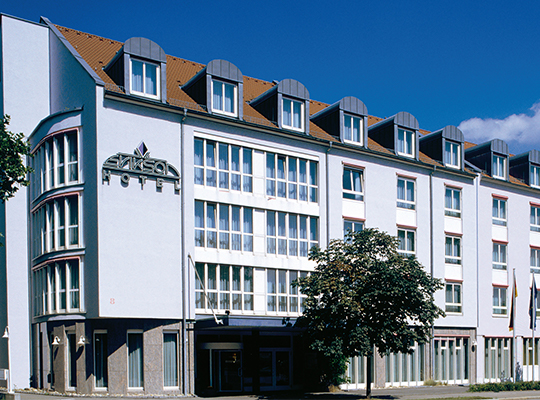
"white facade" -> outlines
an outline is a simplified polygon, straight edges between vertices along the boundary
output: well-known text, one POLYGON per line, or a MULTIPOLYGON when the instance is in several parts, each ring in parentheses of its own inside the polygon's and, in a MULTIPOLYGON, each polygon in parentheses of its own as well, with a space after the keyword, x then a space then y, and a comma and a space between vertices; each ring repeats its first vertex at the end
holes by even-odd
MULTIPOLYGON (((415 255, 427 271, 446 285, 434 298, 447 315, 436 322, 430 343, 416 344, 412 355, 392 354, 375 360, 373 373, 375 386, 415 386, 430 378, 454 384, 494 381, 515 375, 513 357, 522 367, 523 379, 532 379, 532 344, 528 313, 531 270, 540 266, 540 192, 527 172, 540 167, 537 152, 510 158, 505 142, 495 141, 466 149, 462 133, 453 126, 423 136, 413 115, 401 112, 385 120, 369 117, 364 103, 350 96, 330 106, 310 101, 308 89, 292 78, 273 84, 246 77, 229 61, 213 60, 206 66, 167 56, 155 42, 135 37, 122 44, 55 26, 45 19, 37 24, 1 15, 1 112, 12 116, 11 130, 28 134, 32 150, 30 185, 4 204, 2 218, 5 247, 1 248, 1 288, 7 295, 0 302, 0 323, 10 328, 13 385, 19 388, 30 386, 82 393, 203 394, 291 389, 311 386, 316 366, 299 333, 291 327, 302 311, 303 295, 290 283, 313 270, 307 249, 343 237, 345 230, 374 227, 398 237, 403 255, 415 255), (516 348, 508 329, 514 269, 519 292, 515 320, 516 348)), ((356 358, 350 363, 348 389, 365 386, 365 360, 356 358)), ((0 342, 0 367, 7 368, 7 340, 0 342)))

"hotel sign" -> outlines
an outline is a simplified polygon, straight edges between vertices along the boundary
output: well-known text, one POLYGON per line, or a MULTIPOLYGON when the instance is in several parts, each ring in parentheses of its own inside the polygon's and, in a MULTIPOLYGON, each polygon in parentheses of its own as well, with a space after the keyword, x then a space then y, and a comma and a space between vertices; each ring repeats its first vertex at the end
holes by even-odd
POLYGON ((138 179, 139 183, 144 186, 147 180, 154 180, 156 183, 156 188, 162 188, 164 183, 172 183, 176 191, 180 191, 180 176, 177 169, 165 160, 150 157, 150 154, 144 142, 140 142, 133 154, 125 153, 118 153, 107 158, 102 167, 102 182, 110 182, 111 174, 120 176, 121 182, 127 185, 132 177, 138 179))

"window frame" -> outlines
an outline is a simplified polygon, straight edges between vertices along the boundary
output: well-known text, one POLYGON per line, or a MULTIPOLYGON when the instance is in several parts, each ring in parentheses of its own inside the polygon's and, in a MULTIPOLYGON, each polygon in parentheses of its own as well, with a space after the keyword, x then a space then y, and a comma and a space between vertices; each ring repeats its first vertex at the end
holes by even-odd
POLYGON ((463 296, 462 283, 456 282, 448 282, 448 280, 445 284, 445 312, 452 314, 462 314, 463 296), (448 294, 448 290, 449 286, 451 289, 451 301, 449 301, 448 294))
POLYGON ((493 196, 492 199, 492 224, 500 226, 507 226, 508 208, 508 204, 507 199, 505 199, 493 196))
POLYGON ((445 264, 460 265, 462 264, 462 254, 461 241, 461 237, 459 236, 445 235, 445 264), (451 242, 449 248, 448 245, 449 241, 451 242), (457 256, 455 253, 457 248, 457 256), (457 241, 457 247, 455 246, 457 241), (447 251, 450 249, 450 252, 447 251))
POLYGON ((506 317, 508 312, 508 292, 507 287, 497 286, 493 286, 492 309, 492 316, 502 316, 506 317), (498 309, 501 312, 497 312, 498 309))
POLYGON ((127 351, 126 358, 126 362, 127 370, 126 368, 127 380, 127 385, 128 391, 137 391, 144 390, 145 385, 144 362, 145 357, 144 350, 144 333, 142 330, 134 329, 129 329, 126 333, 126 345, 127 351), (140 368, 141 380, 142 386, 131 386, 130 371, 130 350, 129 339, 130 335, 141 335, 141 345, 140 349, 141 353, 141 361, 139 366, 140 368))
POLYGON ((416 210, 416 180, 398 175, 397 178, 397 196, 396 194, 397 202, 396 204, 399 209, 400 208, 411 210, 416 210), (408 194, 409 184, 412 184, 413 187, 412 194, 413 197, 412 200, 407 198, 408 194), (400 198, 400 191, 399 189, 400 181, 404 182, 403 187, 403 198, 400 198))
POLYGON ((344 113, 343 116, 344 117, 343 124, 343 142, 346 143, 362 146, 364 143, 364 117, 352 115, 353 114, 344 113), (354 122, 358 122, 358 140, 354 140, 354 122), (350 121, 350 125, 351 126, 347 127, 347 121, 350 121), (348 128, 351 131, 347 131, 348 128), (350 138, 346 137, 350 135, 350 138))
POLYGON ((530 273, 539 274, 540 274, 540 249, 531 247, 530 250, 530 273))
POLYGON ((540 188, 540 166, 534 164, 530 164, 529 173, 529 182, 530 186, 536 188, 540 188))
POLYGON ((342 195, 343 199, 358 201, 364 201, 364 186, 365 188, 364 179, 364 169, 360 168, 351 167, 351 166, 344 165, 343 168, 342 191, 342 195), (360 178, 360 190, 356 190, 355 179, 354 174, 359 174, 360 178), (351 189, 345 189, 346 175, 347 170, 349 172, 350 184, 351 189))
POLYGON ((360 232, 364 230, 364 225, 365 225, 364 221, 345 218, 343 220, 343 227, 344 237, 349 231, 352 232, 360 232), (352 229, 348 227, 349 223, 352 228, 352 229), (356 229, 357 227, 358 225, 360 229, 356 229))
POLYGON ((93 368, 93 374, 94 386, 95 390, 100 391, 106 391, 108 388, 108 359, 109 355, 108 348, 108 334, 107 330, 97 329, 93 331, 93 359, 94 363, 93 368), (106 342, 104 348, 105 354, 102 355, 105 361, 103 374, 105 385, 103 386, 97 386, 97 373, 96 369, 97 365, 97 353, 98 347, 96 344, 97 335, 106 337, 106 342))
POLYGON ((501 270, 508 271, 508 251, 507 244, 498 242, 493 242, 492 253, 492 270, 501 270))
POLYGON ((458 169, 462 168, 461 167, 461 145, 460 143, 445 139, 445 146, 443 156, 444 163, 446 167, 458 169), (453 164, 454 155, 457 162, 453 164))
POLYGON ((291 98, 283 96, 281 103, 281 112, 282 112, 281 116, 282 122, 281 120, 282 127, 291 130, 301 132, 305 132, 305 102, 291 98), (299 116, 300 126, 295 126, 294 118, 295 114, 295 110, 294 105, 299 103, 300 107, 300 114, 299 116), (290 115, 291 121, 290 125, 286 123, 285 118, 285 105, 286 101, 290 103, 290 115))
POLYGON ((414 131, 402 128, 398 128, 396 144, 397 144, 396 151, 397 154, 406 157, 415 158, 416 142, 416 136, 414 131), (408 140, 407 140, 410 135, 410 150, 408 147, 408 140))
POLYGON ((179 354, 179 346, 180 340, 178 331, 164 330, 162 333, 162 352, 163 380, 163 384, 164 390, 178 390, 179 388, 180 377, 179 354), (175 377, 176 381, 176 385, 167 385, 165 381, 166 369, 166 359, 165 361, 166 353, 165 349, 166 347, 165 336, 167 335, 171 335, 175 337, 175 349, 176 347, 175 356, 175 364, 176 371, 171 372, 176 372, 175 377))
POLYGON ((396 238, 397 236, 399 242, 398 245, 398 253, 405 257, 416 256, 416 230, 398 227, 397 233, 396 238), (412 243, 412 251, 407 244, 410 243, 410 237, 411 233, 413 238, 412 243), (401 237, 401 232, 403 232, 403 240, 401 237))
POLYGON ((448 186, 445 186, 445 200, 444 204, 445 212, 445 216, 457 218, 461 218, 462 212, 462 189, 448 186), (456 207, 456 193, 458 194, 458 198, 459 204, 457 208, 456 207), (450 207, 448 207, 448 199, 450 199, 450 207), (448 193, 450 193, 450 197, 447 197, 448 193))
POLYGON ((238 85, 221 79, 212 78, 211 83, 211 109, 213 113, 234 117, 238 117, 238 85), (226 99, 225 92, 226 87, 233 87, 233 112, 226 111, 225 108, 226 99), (215 94, 214 90, 218 83, 222 88, 222 95, 221 108, 216 107, 214 103, 215 94))
POLYGON ((319 244, 319 217, 315 216, 270 210, 266 210, 266 228, 265 241, 266 245, 265 252, 268 257, 270 255, 280 257, 308 257, 310 248, 319 244))
POLYGON ((146 60, 140 59, 141 58, 130 57, 129 65, 130 87, 130 93, 138 96, 157 100, 161 99, 161 65, 157 63, 146 60), (156 70, 156 94, 147 93, 146 82, 146 75, 147 65, 155 66, 156 70), (133 65, 134 61, 142 64, 142 92, 134 89, 134 84, 133 65))
POLYGON ((532 205, 531 203, 530 208, 531 208, 530 217, 530 231, 540 232, 540 206, 532 205))
POLYGON ((492 178, 503 180, 506 180, 507 173, 506 171, 506 167, 507 159, 505 156, 497 154, 492 154, 492 178))

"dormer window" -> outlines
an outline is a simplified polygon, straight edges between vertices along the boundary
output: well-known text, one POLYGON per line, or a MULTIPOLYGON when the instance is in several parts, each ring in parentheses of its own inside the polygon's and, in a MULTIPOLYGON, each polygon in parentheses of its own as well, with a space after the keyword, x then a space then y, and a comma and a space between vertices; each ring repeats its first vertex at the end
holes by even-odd
POLYGON ((506 179, 506 157, 494 154, 493 153, 492 164, 492 176, 493 178, 502 179, 506 179))
POLYGON ((131 85, 130 92, 137 95, 154 98, 159 98, 159 89, 160 85, 159 80, 159 66, 155 64, 135 59, 131 59, 131 85))
POLYGON ((530 167, 530 186, 540 188, 540 166, 532 165, 530 167))
POLYGON ((236 104, 238 103, 237 86, 234 84, 224 82, 224 81, 213 79, 212 82, 212 111, 216 113, 220 113, 231 116, 237 116, 237 108, 236 104))
POLYGON ((397 149, 397 153, 404 156, 413 157, 415 153, 414 146, 415 141, 414 138, 414 132, 402 129, 398 129, 397 149))
POLYGON ((444 157, 444 162, 445 166, 453 168, 460 168, 460 162, 461 158, 460 153, 460 148, 461 148, 460 144, 446 140, 445 142, 444 157))
POLYGON ((354 117, 350 115, 344 114, 344 129, 343 133, 345 142, 351 142, 355 144, 363 145, 363 118, 354 117))
POLYGON ((282 114, 282 124, 284 128, 286 128, 300 131, 304 131, 303 123, 304 117, 304 106, 303 102, 297 101, 291 99, 283 98, 282 105, 283 103, 282 114))

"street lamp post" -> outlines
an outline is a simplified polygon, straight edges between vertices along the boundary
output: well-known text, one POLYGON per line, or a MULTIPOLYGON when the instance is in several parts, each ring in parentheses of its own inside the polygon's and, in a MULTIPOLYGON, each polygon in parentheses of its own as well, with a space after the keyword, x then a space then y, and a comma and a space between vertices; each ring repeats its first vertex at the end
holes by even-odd
POLYGON ((12 388, 12 381, 11 358, 10 347, 9 332, 9 328, 10 327, 6 326, 4 333, 2 337, 3 338, 7 339, 7 345, 8 365, 8 380, 7 378, 8 386, 8 393, 13 393, 12 388))

